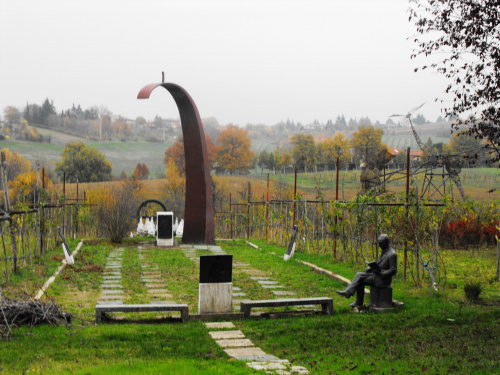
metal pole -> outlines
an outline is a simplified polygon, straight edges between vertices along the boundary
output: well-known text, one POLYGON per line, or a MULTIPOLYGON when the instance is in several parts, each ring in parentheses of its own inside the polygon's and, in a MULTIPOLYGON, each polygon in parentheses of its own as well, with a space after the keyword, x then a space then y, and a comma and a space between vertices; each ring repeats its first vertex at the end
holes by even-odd
POLYGON ((247 207, 247 239, 251 238, 250 237, 250 194, 251 186, 249 181, 248 183, 248 187, 247 196, 248 200, 247 207))
POLYGON ((500 241, 497 241, 497 273, 496 271, 497 280, 499 280, 500 282, 500 241))
POLYGON ((295 225, 296 211, 296 203, 297 185, 297 167, 295 167, 295 171, 294 186, 293 207, 293 216, 292 229, 295 225))
POLYGON ((403 281, 406 282, 407 264, 407 248, 408 244, 407 239, 408 228, 409 212, 408 202, 409 194, 409 181, 410 159, 410 147, 408 147, 407 150, 407 159, 406 182, 406 195, 405 199, 406 217, 406 232, 404 246, 404 266, 403 281))
MULTIPOLYGON (((338 200, 339 178, 339 156, 337 157, 336 166, 336 195, 335 199, 337 203, 338 200)), ((334 259, 336 259, 337 245, 337 231, 338 219, 338 215, 336 215, 335 218, 335 222, 336 228, 334 232, 334 259)))
POLYGON ((232 204, 232 195, 230 192, 229 202, 230 220, 230 237, 232 240, 233 236, 233 221, 232 204))
POLYGON ((266 239, 266 243, 268 240, 268 233, 269 225, 268 221, 269 207, 269 172, 267 175, 267 188, 266 207, 266 235, 265 233, 266 239))

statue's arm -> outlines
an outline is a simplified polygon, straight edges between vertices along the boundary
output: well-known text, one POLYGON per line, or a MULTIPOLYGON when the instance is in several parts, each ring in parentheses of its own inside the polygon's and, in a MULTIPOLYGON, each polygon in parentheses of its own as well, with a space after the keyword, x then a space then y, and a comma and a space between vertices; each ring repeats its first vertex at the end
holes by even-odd
POLYGON ((383 277, 387 277, 394 276, 397 272, 397 255, 395 254, 389 258, 389 268, 385 269, 382 270, 381 275, 383 277))

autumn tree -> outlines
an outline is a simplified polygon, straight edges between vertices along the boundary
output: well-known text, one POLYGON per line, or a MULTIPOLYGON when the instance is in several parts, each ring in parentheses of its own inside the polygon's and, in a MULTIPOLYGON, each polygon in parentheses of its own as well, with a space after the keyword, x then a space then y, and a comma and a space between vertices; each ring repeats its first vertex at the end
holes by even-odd
POLYGON ((293 160, 296 167, 300 169, 308 168, 312 168, 317 164, 318 160, 318 150, 311 134, 303 134, 297 133, 290 138, 293 145, 292 154, 293 160))
POLYGON ((281 167, 287 167, 291 165, 292 163, 292 156, 289 152, 285 152, 281 155, 281 159, 280 163, 281 167))
MULTIPOLYGON (((474 157, 482 146, 481 140, 469 135, 467 131, 463 134, 461 133, 457 133, 452 136, 450 143, 451 152, 465 157, 474 157)), ((471 159, 471 164, 475 164, 476 158, 471 159)), ((478 160, 481 161, 485 160, 478 160)))
POLYGON ((20 123, 21 119, 21 115, 19 110, 16 107, 12 106, 7 106, 4 110, 4 117, 6 121, 9 126, 20 123))
POLYGON ((65 172, 67 181, 72 182, 95 182, 111 180, 112 165, 99 150, 92 148, 88 148, 82 141, 72 143, 67 143, 64 149, 61 162, 56 162, 55 172, 61 179, 65 172))
POLYGON ((31 171, 31 163, 23 157, 16 152, 11 153, 9 149, 5 148, 0 151, 5 154, 5 160, 7 164, 6 173, 7 177, 7 181, 14 181, 18 175, 31 171))
POLYGON ((139 162, 136 167, 133 173, 133 178, 136 180, 147 180, 150 173, 150 171, 149 169, 145 163, 142 163, 142 164, 139 162))
POLYGON ((336 165, 337 156, 339 158, 339 162, 341 169, 349 162, 351 158, 350 149, 350 143, 345 134, 341 132, 337 132, 332 138, 326 140, 317 146, 323 151, 321 152, 322 158, 321 163, 327 165, 329 169, 333 169, 336 165))
MULTIPOLYGON (((184 146, 183 137, 180 137, 176 142, 165 151, 165 155, 163 161, 168 167, 169 160, 173 160, 177 169, 181 175, 185 175, 185 165, 184 146)), ((209 136, 206 135, 205 137, 210 167, 213 168, 217 155, 217 148, 218 148, 209 136)))
POLYGON ((351 146, 354 152, 354 158, 357 165, 364 161, 368 166, 375 165, 377 154, 382 150, 388 147, 384 144, 383 144, 381 139, 384 132, 379 128, 360 126, 357 132, 353 132, 353 137, 351 141, 351 146))
POLYGON ((220 144, 217 154, 217 166, 219 171, 227 171, 231 174, 238 173, 247 174, 251 167, 254 154, 251 150, 251 140, 248 136, 248 131, 231 124, 221 131, 216 141, 220 144))
POLYGON ((452 128, 457 131, 467 126, 467 134, 480 139, 488 139, 494 152, 490 154, 490 161, 500 161, 500 52, 499 48, 500 38, 500 7, 498 1, 428 0, 409 0, 413 4, 409 19, 415 24, 418 35, 414 38, 415 48, 412 58, 419 56, 432 56, 432 61, 421 69, 431 68, 450 80, 445 92, 454 94, 453 104, 444 109, 446 117, 469 116, 464 120, 459 119, 452 124, 452 128))
POLYGON ((177 168, 173 159, 169 159, 166 170, 166 178, 164 186, 163 186, 161 199, 169 211, 173 211, 175 216, 180 218, 184 217, 185 203, 185 178, 183 178, 177 168))

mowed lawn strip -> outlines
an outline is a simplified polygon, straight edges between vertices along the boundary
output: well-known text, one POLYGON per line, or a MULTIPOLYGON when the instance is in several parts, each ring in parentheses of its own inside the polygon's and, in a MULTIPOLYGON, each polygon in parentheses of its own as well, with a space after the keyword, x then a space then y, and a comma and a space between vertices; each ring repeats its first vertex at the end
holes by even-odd
POLYGON ((242 362, 231 360, 208 334, 204 325, 200 322, 190 322, 189 324, 175 323, 158 325, 154 324, 108 324, 89 327, 72 335, 68 335, 68 329, 61 327, 42 326, 34 329, 21 329, 16 331, 15 340, 0 341, 0 373, 36 373, 53 374, 57 373, 98 374, 132 373, 143 374, 247 374, 255 373, 242 362))

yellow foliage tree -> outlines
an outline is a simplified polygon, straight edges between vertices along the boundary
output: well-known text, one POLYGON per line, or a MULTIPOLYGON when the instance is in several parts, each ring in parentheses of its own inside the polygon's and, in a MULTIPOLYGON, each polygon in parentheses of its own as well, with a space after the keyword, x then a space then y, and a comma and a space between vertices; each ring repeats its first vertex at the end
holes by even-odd
MULTIPOLYGON (((36 171, 33 171, 22 173, 13 181, 9 182, 9 197, 13 203, 19 202, 20 203, 33 203, 38 201, 38 180, 36 171)), ((41 198, 43 199, 45 192, 54 190, 53 183, 46 174, 44 177, 44 181, 40 181, 40 188, 41 198), (45 186, 45 191, 42 191, 42 186, 45 186)))
POLYGON ((353 137, 351 141, 351 146, 354 150, 354 158, 357 164, 359 164, 363 162, 370 167, 375 165, 378 153, 382 150, 387 149, 386 145, 382 143, 381 139, 384 132, 382 129, 376 129, 372 126, 360 126, 357 132, 353 132, 353 137))
POLYGON ((331 138, 326 140, 318 145, 321 151, 321 155, 322 157, 321 162, 326 165, 332 169, 335 167, 337 157, 340 157, 340 167, 342 168, 349 162, 351 158, 350 147, 349 141, 344 133, 338 132, 331 138))
POLYGON ((0 151, 5 154, 5 159, 7 163, 7 181, 14 181, 20 174, 29 172, 31 169, 31 163, 19 154, 15 152, 11 153, 9 149, 5 148, 0 151))
POLYGON ((248 131, 240 128, 231 124, 222 130, 217 138, 217 141, 220 145, 217 152, 217 169, 221 171, 227 171, 231 174, 238 173, 247 174, 252 165, 254 154, 251 150, 251 140, 248 136, 248 131))

